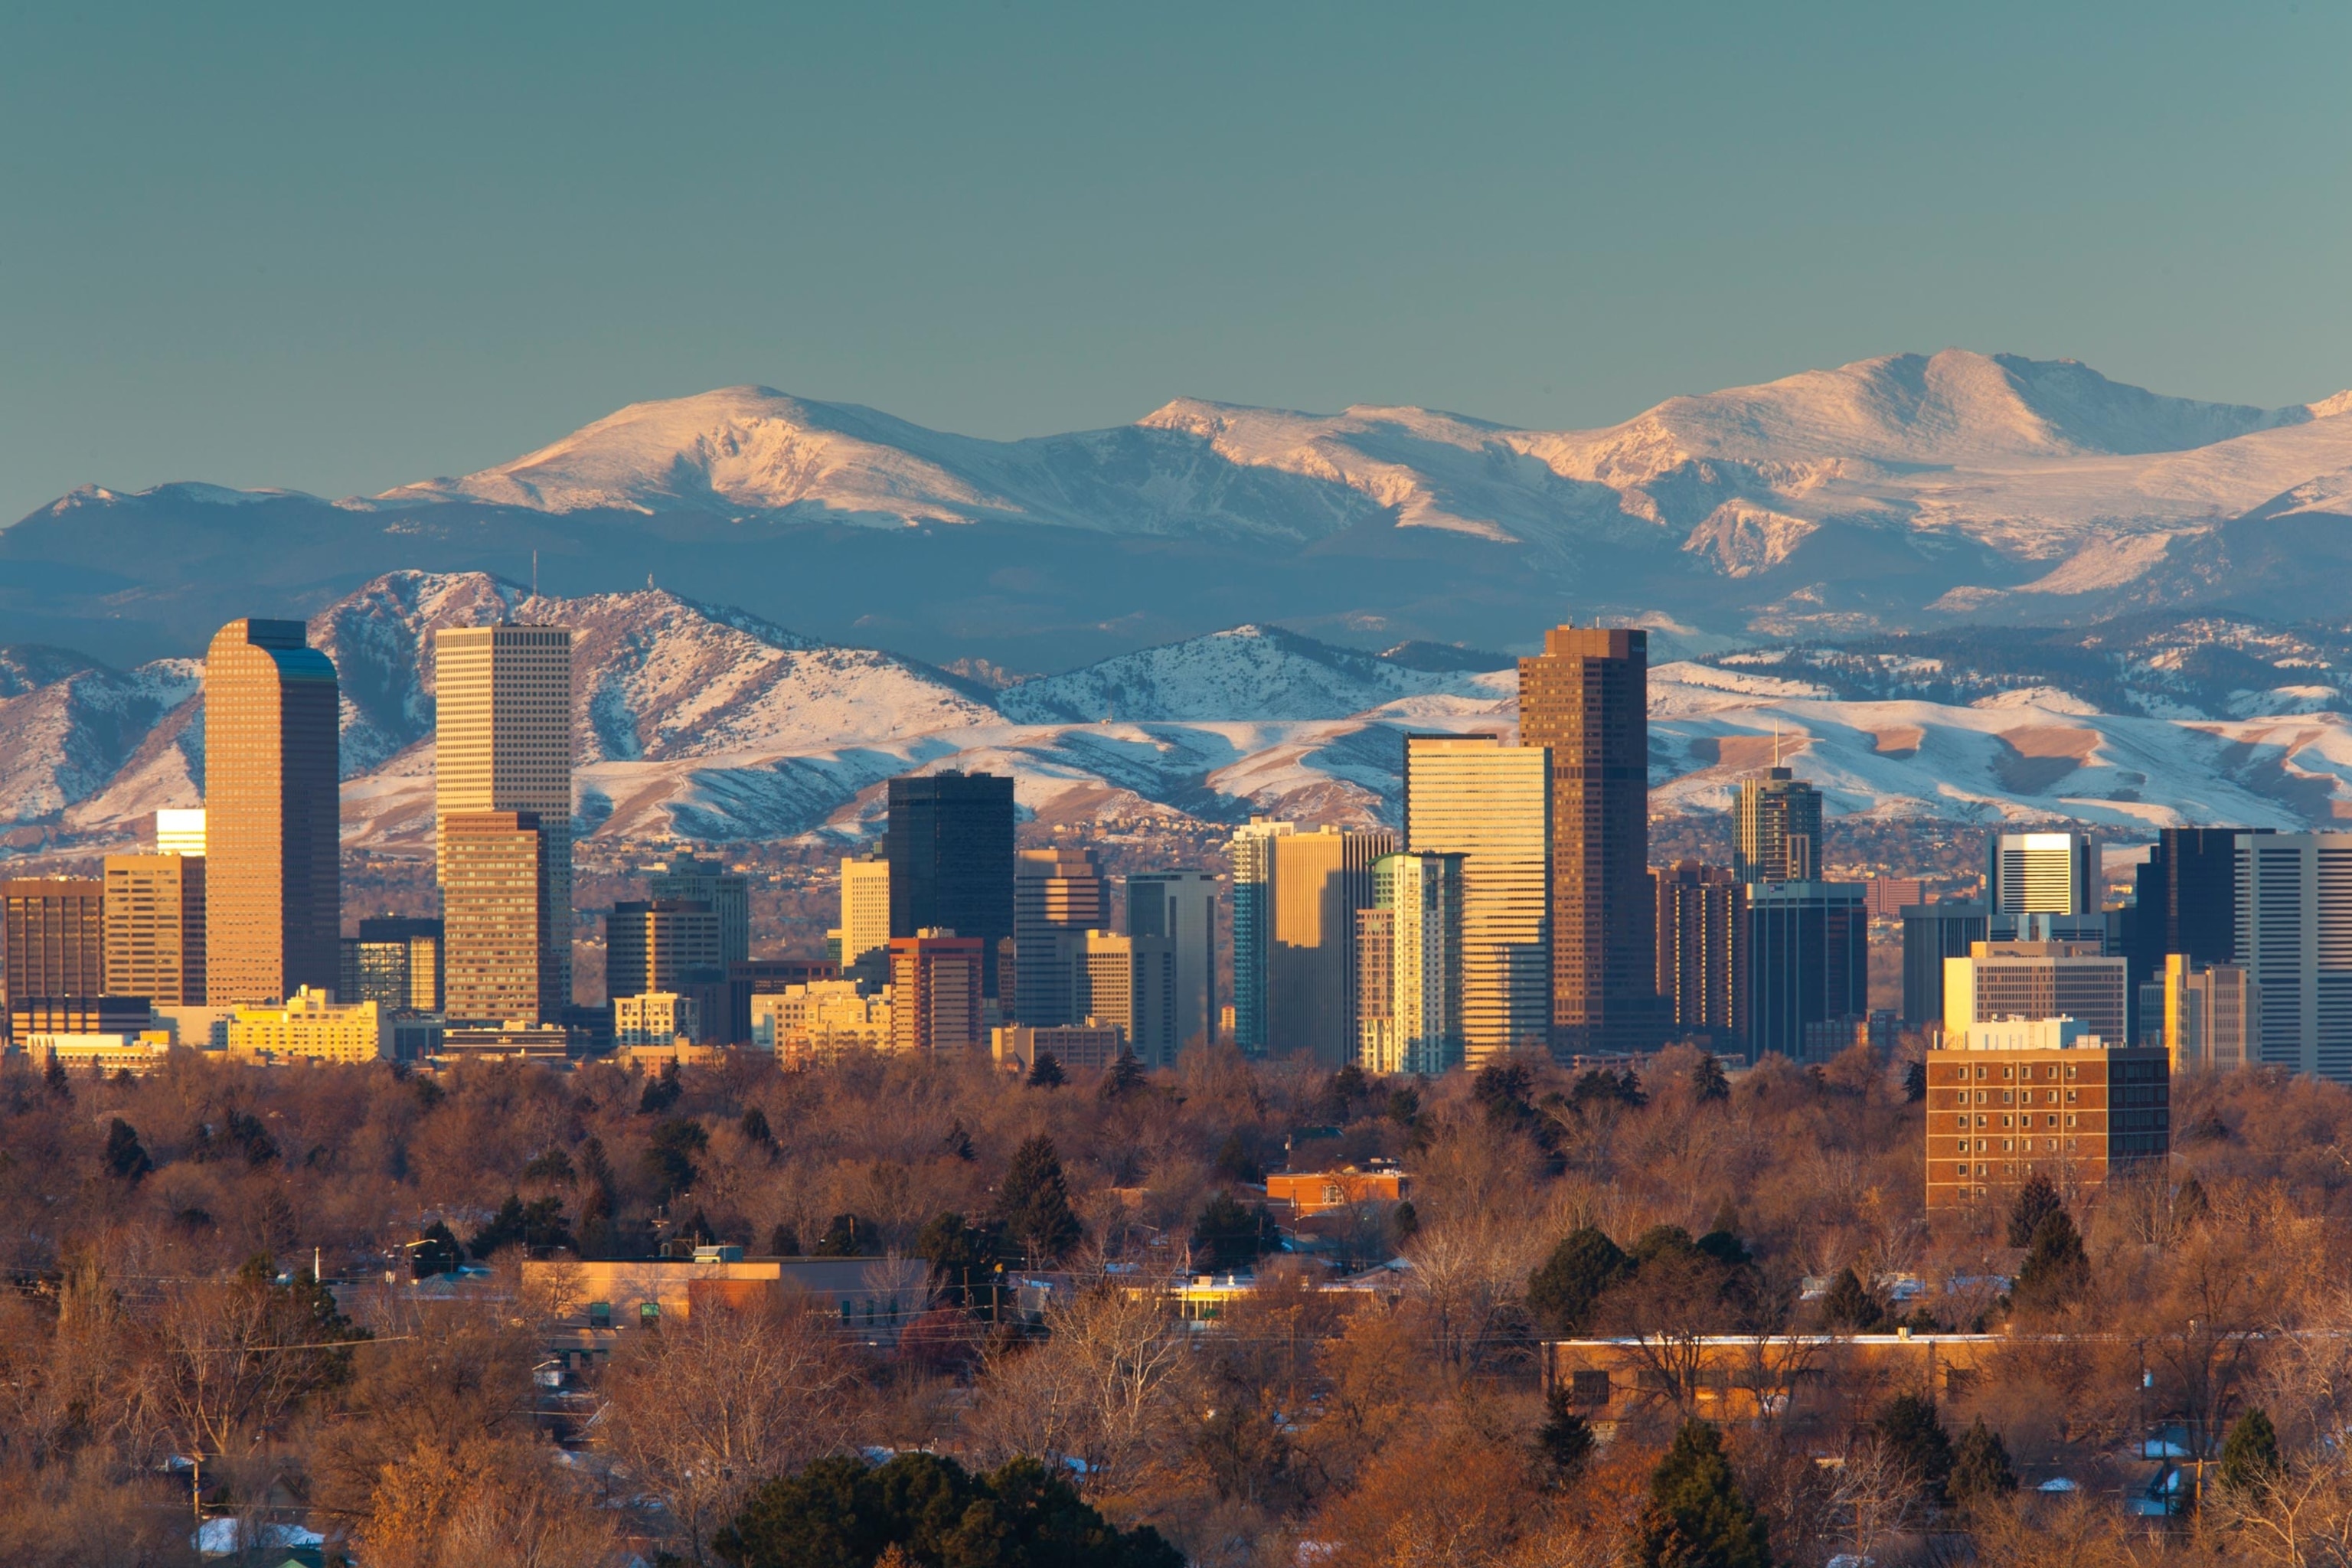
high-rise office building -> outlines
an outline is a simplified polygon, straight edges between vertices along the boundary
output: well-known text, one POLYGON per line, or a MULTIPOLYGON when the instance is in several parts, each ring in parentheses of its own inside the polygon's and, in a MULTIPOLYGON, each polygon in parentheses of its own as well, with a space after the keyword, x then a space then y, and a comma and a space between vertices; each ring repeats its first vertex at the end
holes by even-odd
POLYGON ((607 996, 635 995, 658 992, 682 992, 693 985, 724 979, 718 915, 708 905, 695 900, 625 900, 616 903, 606 925, 607 996))
POLYGON ((1359 914, 1358 1064, 1367 1072, 1436 1076, 1464 1062, 1463 1009, 1465 855, 1407 851, 1383 856, 1373 864, 1373 906, 1359 914))
POLYGON ((1108 888, 1092 850, 1040 847, 1018 852, 1013 879, 1014 1008, 1019 1021, 1034 1026, 1056 1026, 1074 1022, 1070 944, 1090 930, 1108 930, 1110 925, 1108 888))
POLYGON ((1747 887, 1731 869, 1685 859, 1654 872, 1657 926, 1656 986, 1676 1037, 1697 1040, 1720 1052, 1745 1053, 1743 1031, 1747 1000, 1747 887))
POLYGON ((1173 1067, 1182 1042, 1178 1033, 1174 942, 1163 937, 1120 935, 1097 930, 1062 939, 1059 950, 1066 960, 1072 1025, 1118 1027, 1127 1047, 1147 1069, 1173 1067))
POLYGON ((202 809, 165 809, 157 810, 155 825, 155 852, 163 855, 177 855, 202 858, 205 853, 205 812, 202 809))
POLYGON ((208 647, 205 676, 206 899, 206 993, 211 1005, 284 1001, 305 984, 324 995, 340 979, 339 689, 334 667, 325 654, 308 646, 302 622, 247 618, 225 626, 208 647))
POLYGON ((2104 884, 2096 840, 2088 833, 2072 830, 2061 832, 1993 832, 1989 836, 1987 868, 1988 903, 1994 913, 2022 915, 2084 916, 2099 913, 2104 884))
MULTIPOLYGON (((2236 929, 2236 842, 2241 834, 2267 834, 2269 829, 2216 828, 2162 828, 2146 860, 2136 870, 2135 901, 2123 911, 2123 954, 2129 962, 2132 994, 2136 1001, 2142 987, 2163 980, 2168 954, 2184 955, 2192 968, 2233 961, 2236 929)), ((2154 1037, 2161 1018, 2135 1019, 2135 1038, 2154 1037)))
POLYGON ((2352 1083, 2352 833, 2257 834, 2246 833, 2236 838, 2236 931, 2233 958, 2260 989, 2260 1060, 2340 1083, 2352 1083))
POLYGON ((875 854, 843 859, 840 866, 840 895, 841 944, 837 962, 845 973, 873 954, 884 979, 887 973, 887 948, 890 938, 890 876, 888 861, 875 854))
POLYGON ((893 1047, 900 1051, 975 1051, 985 1043, 982 986, 985 950, 979 939, 927 931, 890 940, 893 1047))
POLYGON ((2164 1047, 2174 1073, 2194 1070, 2227 1070, 2252 1065, 2260 1060, 2260 989, 2245 969, 2231 963, 2197 964, 2180 953, 2171 953, 2157 979, 2140 989, 2141 1044, 2164 1047))
POLYGON ((947 931, 982 942, 983 998, 997 997, 998 942, 1013 934, 1014 806, 1011 777, 949 771, 937 773, 892 777, 888 782, 885 855, 889 863, 890 931, 894 940, 927 930, 947 931))
POLYGON ((730 872, 718 863, 682 854, 648 877, 648 897, 655 901, 698 901, 707 903, 718 918, 722 964, 730 965, 749 961, 751 946, 751 910, 749 879, 746 874, 730 872))
POLYGON ((442 1013, 445 999, 443 984, 444 921, 434 918, 368 917, 359 921, 359 935, 341 942, 342 966, 338 999, 350 1003, 375 1000, 386 1013, 442 1013))
POLYGON ((1745 1029, 1748 1050, 1755 1058, 1776 1053, 1795 1060, 1805 1060, 1808 1026, 1863 1021, 1869 1015, 1866 889, 1860 883, 1812 882, 1755 883, 1747 887, 1748 1002, 1745 1029))
POLYGON ((1404 846, 1407 852, 1459 854, 1462 858, 1462 952, 1460 1023, 1466 1060, 1473 1068, 1516 1046, 1549 1041, 1552 1006, 1550 919, 1553 823, 1549 752, 1538 746, 1506 746, 1499 735, 1410 735, 1405 739, 1404 846))
POLYGON ((1547 632, 1544 654, 1519 660, 1520 744, 1550 751, 1552 890, 1550 911, 1553 1049, 1567 1052, 1614 1051, 1646 1047, 1663 1034, 1655 982, 1655 933, 1648 862, 1646 633, 1641 629, 1560 627, 1547 632))
POLYGON ((1236 1047, 1247 1057, 1263 1058, 1269 1050, 1268 979, 1272 964, 1274 912, 1274 841, 1296 831, 1292 824, 1255 816, 1249 824, 1236 830, 1227 848, 1234 879, 1234 1035, 1236 1047))
POLYGON ((1822 875, 1821 854, 1823 838, 1822 796, 1814 784, 1796 780, 1790 768, 1776 765, 1768 769, 1764 777, 1742 780, 1738 796, 1734 869, 1742 883, 1815 880, 1822 875))
POLYGON ((1996 921, 1983 901, 1947 900, 1903 908, 1903 986, 1902 1026, 1912 1029, 1940 1028, 1944 1018, 1945 960, 1969 956, 1975 943, 1993 939, 2009 940, 2014 936, 2015 916, 2003 915, 1996 921))
POLYGON ((202 1005, 205 1002, 205 858, 200 856, 160 854, 110 856, 104 860, 104 991, 111 995, 145 997, 158 1006, 202 1005))
POLYGON ((2011 1019, 2074 1018, 2105 1043, 2126 1044, 2126 961, 2103 954, 2098 944, 2090 942, 2013 941, 1977 942, 1969 955, 1946 960, 1944 1037, 1952 1040, 1971 1026, 2011 1019))
POLYGON ((553 897, 553 838, 532 812, 452 812, 440 817, 445 1012, 450 1023, 533 1026, 556 1020, 570 999, 559 988, 563 976, 552 963, 551 929, 559 918, 553 897))
POLYGON ((24 1004, 34 1001, 92 1001, 105 994, 104 883, 97 879, 17 879, 0 883, 0 987, 4 987, 7 1011, 13 1017, 24 1004))
POLYGON ((537 822, 546 852, 549 912, 539 965, 562 1006, 571 1003, 574 737, 572 670, 573 631, 562 626, 503 625, 442 628, 435 633, 436 816, 463 813, 530 813, 537 822))
POLYGON ((2037 1173, 2069 1188, 2096 1184, 2131 1169, 2160 1164, 2169 1151, 2169 1071, 2163 1048, 2128 1048, 2110 1040, 2091 1047, 2087 1030, 2078 1019, 2045 1019, 1986 1023, 1952 1035, 1927 1057, 1926 1196, 1931 1210, 2008 1196, 2037 1173))
POLYGON ((1127 879, 1128 929, 1133 936, 1165 939, 1172 945, 1176 994, 1175 1037, 1178 1049, 1213 1042, 1222 1006, 1218 983, 1217 943, 1218 880, 1204 870, 1131 874, 1127 879))
POLYGON ((1270 1051, 1306 1055, 1326 1068, 1335 1068, 1356 1060, 1356 914, 1372 904, 1371 863, 1396 848, 1394 834, 1383 830, 1352 831, 1326 826, 1314 832, 1273 837, 1273 915, 1266 1004, 1270 1051))

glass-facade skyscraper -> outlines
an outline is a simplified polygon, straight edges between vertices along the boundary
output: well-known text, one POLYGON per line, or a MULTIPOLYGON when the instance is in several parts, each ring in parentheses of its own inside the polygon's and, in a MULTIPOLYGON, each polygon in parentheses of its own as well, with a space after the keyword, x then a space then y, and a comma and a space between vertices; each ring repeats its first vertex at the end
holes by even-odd
POLYGON ((890 935, 894 941, 929 931, 947 931, 982 942, 982 995, 992 999, 999 995, 999 942, 1013 935, 1014 802, 1012 777, 947 771, 937 773, 892 777, 887 784, 887 822, 884 838, 885 857, 889 862, 890 935))

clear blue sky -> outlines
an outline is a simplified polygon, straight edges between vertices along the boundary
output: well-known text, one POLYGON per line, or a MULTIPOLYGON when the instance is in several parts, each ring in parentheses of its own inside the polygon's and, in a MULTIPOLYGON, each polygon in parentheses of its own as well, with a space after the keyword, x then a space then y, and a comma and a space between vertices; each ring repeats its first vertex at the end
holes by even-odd
POLYGON ((86 481, 130 489, 182 477, 347 494, 502 460, 626 402, 745 381, 877 405, 934 426, 1004 437, 1129 421, 1177 394, 1305 408, 1412 401, 1547 428, 1609 424, 1658 399, 1896 350, 1968 346, 2074 358, 2158 390, 2271 405, 2352 385, 2352 9, 2339 0, 2159 5, 1473 6, 1266 4, 1241 5, 675 6, 13 7, 0 20, 0 520, 86 481))

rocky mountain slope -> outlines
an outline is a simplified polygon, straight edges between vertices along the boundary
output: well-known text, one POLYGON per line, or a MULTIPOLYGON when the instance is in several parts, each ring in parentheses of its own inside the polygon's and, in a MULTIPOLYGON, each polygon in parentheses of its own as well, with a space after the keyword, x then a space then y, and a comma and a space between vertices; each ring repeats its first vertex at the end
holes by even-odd
POLYGON ((90 487, 0 531, 0 641, 61 643, 122 663, 197 648, 207 627, 263 600, 319 611, 387 570, 488 571, 583 598, 655 582, 695 599, 743 604, 824 641, 1053 670, 1255 621, 1374 648, 1412 638, 1521 646, 1567 614, 1659 612, 1706 632, 1822 638, 1966 623, 2082 625, 2137 609, 2213 606, 2287 617, 2331 613, 2352 545, 2352 394, 2269 409, 2157 395, 2074 363, 1949 351, 1890 356, 1663 404, 1606 430, 1542 433, 1413 407, 1358 407, 1321 416, 1180 398, 1129 426, 1003 443, 931 431, 877 411, 745 386, 628 407, 509 464, 346 501, 183 483, 130 495, 90 487))
MULTIPOLYGON (((1515 727, 1516 676, 1497 655, 1412 644, 1372 655, 1276 627, 1248 625, 991 691, 898 654, 823 644, 747 614, 657 591, 542 598, 488 575, 407 573, 373 580, 314 616, 310 636, 336 660, 343 690, 344 832, 351 843, 418 848, 430 840, 434 630, 511 616, 578 629, 580 811, 590 829, 609 837, 726 839, 871 832, 887 777, 913 768, 1009 771, 1024 810, 1055 820, 1172 812, 1227 823, 1264 811, 1311 821, 1394 820, 1405 732, 1515 727)), ((1723 810, 1739 777, 1781 750, 1843 812, 1972 820, 2084 819, 2133 831, 2174 823, 2326 824, 2352 816, 2352 731, 2340 694, 2352 664, 2352 627, 2209 618, 2107 623, 2078 633, 1954 633, 1824 644, 1711 647, 1669 627, 1654 632, 1651 773, 1660 810, 1723 810)), ((0 726, 16 743, 0 753, 0 850, 100 846, 131 840, 158 806, 197 804, 204 773, 199 667, 172 659, 119 671, 47 649, 0 649, 0 726)))

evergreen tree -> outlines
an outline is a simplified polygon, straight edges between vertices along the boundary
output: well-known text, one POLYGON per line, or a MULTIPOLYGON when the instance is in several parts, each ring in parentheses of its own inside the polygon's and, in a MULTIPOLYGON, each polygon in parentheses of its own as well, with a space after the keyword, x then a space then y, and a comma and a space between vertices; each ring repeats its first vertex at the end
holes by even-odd
POLYGON ((614 1228, 616 1207, 614 1174, 607 1160, 600 1139, 591 1134, 581 1146, 580 1172, 584 1188, 577 1236, 577 1251, 583 1259, 600 1259, 610 1256, 614 1247, 614 1228))
POLYGON ((1641 1523, 1634 1560, 1643 1568, 1771 1568, 1766 1526, 1738 1488, 1714 1426, 1695 1419, 1685 1422, 1651 1479, 1650 1500, 1641 1523))
POLYGON ((142 1144, 132 1125, 123 1119, 114 1118, 110 1122, 103 1158, 106 1169, 116 1178, 134 1185, 153 1170, 153 1163, 142 1144))
POLYGON ((656 1202, 666 1203, 678 1194, 692 1189, 699 1173, 693 1160, 708 1147, 708 1134, 699 1122, 682 1118, 666 1120, 656 1127, 641 1161, 648 1184, 654 1189, 656 1202))
POLYGON ((832 1216, 811 1255, 822 1258, 847 1258, 871 1256, 878 1249, 878 1238, 873 1223, 854 1214, 843 1213, 832 1216))
POLYGON ((1527 1305, 1541 1328, 1565 1338, 1584 1329, 1599 1297, 1632 1271, 1631 1259, 1599 1228, 1588 1226, 1578 1228, 1562 1240, 1531 1277, 1527 1289, 1527 1305))
POLYGON ((1213 1272, 1233 1270, 1251 1266, 1260 1258, 1279 1249, 1280 1235, 1264 1204, 1244 1205, 1229 1194, 1220 1192, 1210 1199, 1198 1219, 1191 1239, 1195 1268, 1213 1272))
POLYGON ((1001 1226, 992 1222, 974 1226, 961 1213, 950 1211, 940 1214, 923 1226, 915 1239, 914 1251, 930 1266, 932 1279, 943 1304, 968 1305, 970 1298, 979 1297, 999 1268, 1003 1239, 1001 1226))
POLYGON ((1851 1267, 1840 1270, 1822 1300, 1821 1315, 1824 1329, 1864 1333, 1878 1327, 1886 1317, 1883 1305, 1863 1283, 1851 1267))
POLYGON ((2243 1496, 2258 1490, 2277 1477, 2283 1466, 2274 1427, 2263 1409, 2250 1408, 2231 1427, 2225 1438, 2220 1458, 2220 1482, 2227 1489, 2243 1496))
POLYGON ((2089 1267, 2078 1231, 2062 1207, 2046 1214, 2034 1231, 2029 1254, 2013 1284, 2012 1301, 2020 1308, 2031 1310, 2055 1311, 2078 1299, 2089 1287, 2089 1267))
POLYGON ((1906 1103, 1917 1104, 1926 1100, 1927 1089, 1926 1066, 1923 1060, 1914 1060, 1906 1066, 1904 1073, 1904 1091, 1906 1103))
POLYGON ((2173 1213, 2176 1222, 2185 1226, 2197 1225, 2209 1217, 2210 1211, 2210 1200, 2198 1178, 2190 1175, 2173 1194, 2173 1213))
POLYGON ((664 1065, 658 1077, 646 1080, 642 1091, 638 1109, 641 1114, 656 1115, 667 1112, 682 1096, 682 1082, 677 1059, 673 1058, 664 1065))
POLYGON ((1546 1397, 1546 1418, 1536 1433, 1536 1447, 1540 1458, 1551 1467, 1559 1481, 1565 1482, 1581 1472, 1590 1457, 1594 1440, 1590 1424, 1570 1405, 1570 1387, 1564 1383, 1556 1383, 1546 1397))
POLYGON ((955 1159, 967 1163, 976 1162, 977 1152, 969 1133, 960 1119, 953 1122, 942 1140, 942 1145, 946 1152, 955 1159))
POLYGON ((1083 1237, 1083 1229, 1069 1203, 1066 1180, 1052 1140, 1041 1134, 1027 1140, 1016 1150, 997 1194, 996 1214, 1008 1237, 1035 1267, 1057 1263, 1074 1248, 1083 1237))
POLYGON ((2008 1222, 2007 1243, 2011 1247, 2028 1247, 2033 1245, 2034 1237, 2043 1219, 2053 1213, 2063 1211, 2063 1203, 2054 1186, 2045 1175, 2038 1172, 2030 1175, 2018 1193, 2008 1222))
POLYGON ((802 1244, 796 1229, 789 1223, 780 1221, 772 1228, 768 1249, 771 1256, 778 1258, 797 1258, 803 1256, 802 1244))
POLYGON ((1123 1099, 1146 1086, 1148 1079, 1131 1048, 1122 1046, 1118 1057, 1102 1079, 1098 1090, 1098 1097, 1107 1101, 1123 1099))
POLYGON ((565 1151, 558 1146, 541 1152, 526 1163, 522 1172, 522 1179, 526 1184, 567 1184, 574 1179, 576 1173, 572 1161, 565 1151))
POLYGON ((454 1234, 443 1220, 436 1219, 422 1229, 415 1245, 409 1248, 413 1278, 422 1279, 453 1272, 463 1259, 464 1250, 454 1234))
POLYGON ((60 1101, 68 1102, 74 1098, 67 1070, 61 1058, 53 1053, 48 1056, 44 1074, 46 1089, 51 1098, 60 1101))
POLYGON ((1261 1164, 1237 1131, 1228 1134, 1221 1144, 1213 1167, 1215 1175, 1225 1181, 1261 1185, 1265 1181, 1265 1173, 1261 1164))
POLYGON ((1054 1054, 1048 1051, 1040 1050, 1035 1053, 1030 1071, 1025 1080, 1028 1087, 1049 1089, 1057 1088, 1066 1082, 1066 1073, 1054 1054))
POLYGON ((1727 1100, 1730 1093, 1729 1081, 1719 1059, 1713 1052, 1703 1054, 1691 1077, 1691 1089, 1695 1101, 1705 1103, 1727 1100))
POLYGON ((1409 1241, 1419 1233, 1420 1224, 1415 1207, 1410 1200, 1402 1200, 1396 1205, 1391 1215, 1391 1223, 1400 1242, 1409 1241))
POLYGON ((1930 1499, 1940 1499, 1956 1463, 1954 1447, 1931 1403, 1919 1395, 1906 1393, 1892 1400, 1874 1423, 1880 1442, 1915 1478, 1923 1494, 1930 1499))
POLYGON ((1353 1119, 1354 1106, 1371 1093, 1370 1081, 1359 1065, 1349 1063, 1338 1068, 1323 1085, 1315 1103, 1313 1114, 1321 1122, 1342 1127, 1353 1119))
POLYGON ((773 1145, 772 1131, 763 1110, 760 1107, 752 1106, 743 1112, 739 1124, 741 1134, 749 1142, 757 1146, 769 1147, 773 1145))
POLYGON ((1947 1487, 1954 1501, 1964 1507, 2005 1497, 2017 1491, 2018 1483, 2006 1446, 2000 1435, 1987 1427, 1980 1416, 1957 1443, 1947 1487))

